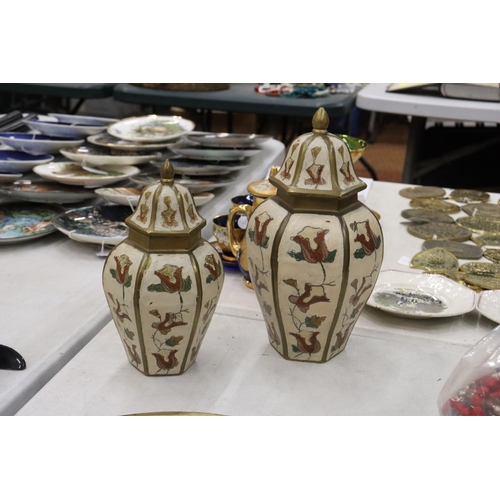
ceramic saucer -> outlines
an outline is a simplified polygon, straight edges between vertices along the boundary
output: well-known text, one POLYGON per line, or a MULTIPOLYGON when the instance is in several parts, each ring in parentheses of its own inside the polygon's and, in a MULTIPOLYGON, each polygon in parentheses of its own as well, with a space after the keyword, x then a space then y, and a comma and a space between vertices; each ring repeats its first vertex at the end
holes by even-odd
POLYGON ((61 212, 61 207, 30 203, 10 203, 0 206, 0 245, 24 242, 39 238, 54 232, 55 228, 52 223, 53 218, 61 212))
POLYGON ((89 135, 94 135, 102 132, 106 129, 106 125, 97 126, 82 124, 71 124, 58 122, 54 117, 40 117, 37 119, 30 119, 24 120, 24 123, 31 129, 47 136, 78 138, 83 138, 89 135))
POLYGON ((475 292, 443 276, 432 274, 421 274, 405 272, 394 270, 381 271, 372 294, 367 302, 370 306, 401 317, 422 318, 438 318, 456 316, 467 313, 475 309, 475 292))
POLYGON ((86 162, 86 164, 99 166, 104 165, 135 165, 149 162, 151 160, 157 159, 162 155, 158 152, 137 152, 115 151, 91 145, 82 145, 77 147, 64 148, 60 150, 61 154, 73 161, 80 163, 86 162))
POLYGON ((128 235, 128 228, 124 222, 127 217, 131 215, 132 211, 131 208, 119 205, 101 206, 103 207, 91 206, 70 210, 59 215, 53 219, 53 224, 57 229, 71 238, 80 242, 112 245, 116 245, 125 239, 128 235))
POLYGON ((480 294, 477 306, 477 310, 483 315, 489 319, 497 323, 500 323, 500 290, 488 290, 480 293, 480 294))
POLYGON ((66 186, 62 184, 43 181, 21 180, 7 186, 1 186, 0 192, 7 194, 17 199, 30 202, 63 204, 68 203, 77 203, 95 196, 92 192, 82 188, 66 186))
POLYGON ((103 133, 87 137, 87 141, 91 144, 116 150, 129 151, 154 151, 167 148, 169 144, 165 142, 159 143, 143 143, 126 141, 113 136, 105 132, 103 133))
POLYGON ((208 161, 230 161, 241 160, 256 155, 262 151, 259 149, 208 149, 201 146, 185 144, 186 143, 176 143, 169 146, 170 151, 190 159, 208 161))
POLYGON ((107 131, 109 134, 125 141, 140 142, 164 142, 181 136, 191 131, 195 128, 195 124, 191 121, 178 116, 170 116, 151 115, 147 116, 126 118, 108 126, 107 131))
POLYGON ((33 171, 44 178, 66 184, 83 186, 87 188, 95 188, 110 184, 116 183, 122 180, 127 179, 141 172, 137 167, 131 166, 102 166, 98 168, 108 173, 102 174, 91 172, 84 170, 80 164, 69 162, 58 162, 44 165, 40 165, 34 168, 33 171))
POLYGON ((192 178, 188 176, 184 175, 178 179, 176 177, 175 182, 184 186, 192 192, 192 193, 206 191, 210 191, 217 188, 227 186, 233 184, 236 180, 236 176, 227 175, 212 177, 203 177, 201 176, 192 178))
POLYGON ((0 172, 5 173, 17 173, 30 171, 33 167, 51 162, 55 158, 50 155, 33 155, 18 151, 10 151, 2 150, 0 153, 0 172))
POLYGON ((20 174, 16 174, 0 173, 0 184, 5 183, 9 183, 14 182, 20 179, 24 175, 20 174))
POLYGON ((106 118, 81 115, 61 114, 57 113, 48 113, 48 115, 56 119, 60 123, 74 125, 85 125, 101 127, 103 126, 105 127, 109 125, 118 121, 117 119, 106 118))
POLYGON ((105 199, 109 202, 121 205, 132 206, 137 206, 141 194, 143 189, 131 187, 124 187, 108 188, 104 187, 104 188, 95 189, 95 193, 105 199))
POLYGON ((85 140, 76 138, 60 138, 52 137, 40 134, 31 133, 9 132, 0 133, 0 141, 4 144, 16 150, 35 155, 51 154, 58 153, 61 148, 81 145, 85 140))
POLYGON ((254 147, 270 139, 272 137, 268 135, 247 134, 225 133, 207 133, 205 134, 190 134, 186 135, 186 138, 191 141, 210 148, 241 148, 254 147))

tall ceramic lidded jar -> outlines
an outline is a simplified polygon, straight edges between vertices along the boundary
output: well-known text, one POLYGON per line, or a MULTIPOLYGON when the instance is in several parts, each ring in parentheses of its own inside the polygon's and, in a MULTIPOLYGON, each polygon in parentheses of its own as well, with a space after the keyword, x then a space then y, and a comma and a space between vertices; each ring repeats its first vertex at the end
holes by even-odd
POLYGON ((329 120, 324 108, 320 108, 312 119, 313 131, 297 138, 291 145, 281 169, 269 180, 277 189, 277 195, 261 203, 253 212, 246 233, 250 276, 264 317, 270 343, 284 359, 314 362, 326 362, 344 350, 350 334, 377 280, 383 256, 383 240, 381 228, 375 215, 358 200, 357 193, 367 186, 355 174, 347 145, 338 137, 327 132, 329 120))
POLYGON ((207 222, 197 213, 192 196, 187 189, 173 182, 174 170, 167 160, 161 170, 161 180, 145 188, 135 211, 125 222, 129 227, 129 237, 114 248, 107 258, 103 272, 103 284, 109 307, 129 361, 133 366, 146 375, 179 375, 189 368, 196 358, 216 307, 223 283, 223 271, 221 259, 213 246, 201 238, 201 230, 207 222))

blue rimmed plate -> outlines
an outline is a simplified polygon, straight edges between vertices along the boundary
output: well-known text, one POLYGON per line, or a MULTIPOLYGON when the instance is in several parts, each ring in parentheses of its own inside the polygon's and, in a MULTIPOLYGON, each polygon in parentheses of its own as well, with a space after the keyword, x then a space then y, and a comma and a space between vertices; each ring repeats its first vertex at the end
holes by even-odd
POLYGON ((85 141, 81 138, 59 137, 52 137, 41 134, 12 132, 0 133, 0 140, 3 144, 16 150, 35 155, 59 153, 60 149, 67 147, 77 146, 83 143, 85 141))
POLYGON ((113 119, 99 117, 80 115, 62 114, 56 113, 48 113, 48 115, 56 119, 59 123, 75 125, 103 126, 106 127, 109 125, 118 121, 117 119, 113 119))
POLYGON ((5 173, 17 173, 26 172, 31 170, 38 165, 46 164, 50 162, 55 158, 51 155, 33 155, 18 151, 8 151, 4 150, 0 152, 0 172, 5 173))
POLYGON ((24 120, 25 124, 31 129, 40 133, 53 137, 59 137, 84 138, 90 135, 98 134, 106 130, 106 125, 93 125, 73 123, 70 124, 59 122, 53 117, 43 117, 43 116, 36 119, 32 119, 24 120))

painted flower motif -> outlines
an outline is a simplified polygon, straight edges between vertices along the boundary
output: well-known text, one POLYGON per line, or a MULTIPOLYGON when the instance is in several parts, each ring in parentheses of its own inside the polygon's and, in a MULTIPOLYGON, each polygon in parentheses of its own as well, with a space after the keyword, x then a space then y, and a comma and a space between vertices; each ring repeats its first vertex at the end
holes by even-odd
POLYGON ((267 230, 268 226, 273 219, 266 210, 255 218, 255 228, 249 230, 249 234, 250 240, 254 242, 258 246, 266 249, 269 241, 269 236, 267 236, 267 230))
POLYGON ((209 271, 209 275, 206 280, 207 283, 214 281, 221 275, 222 271, 221 263, 216 261, 215 256, 212 254, 205 256, 205 262, 204 267, 209 271))
POLYGON ((355 222, 349 225, 353 231, 358 233, 354 240, 355 242, 359 242, 362 246, 354 254, 355 258, 363 258, 366 256, 370 256, 374 251, 380 247, 381 241, 381 237, 375 235, 370 225, 369 220, 367 220, 361 223, 359 222, 355 222), (364 224, 366 234, 361 234, 358 228, 359 224, 364 224))
MULTIPOLYGON (((300 311, 304 313, 307 313, 309 309, 313 304, 323 302, 330 302, 330 299, 326 295, 323 286, 314 286, 306 282, 304 292, 302 293, 297 289, 298 295, 290 295, 288 298, 289 302, 297 306, 300 311), (316 289, 322 293, 318 295, 314 293, 315 289, 316 289)), ((285 283, 290 284, 290 280, 284 280, 285 283)))
POLYGON ((299 244, 301 252, 297 252, 293 250, 288 253, 298 261, 305 260, 310 263, 316 263, 333 262, 336 254, 336 250, 330 251, 328 249, 325 242, 325 236, 330 231, 317 228, 312 228, 308 226, 295 236, 291 237, 291 240, 299 244), (315 245, 314 248, 310 241, 311 235, 311 230, 315 230, 316 234, 313 239, 315 245), (303 234, 309 234, 309 236, 304 236, 303 234))
POLYGON ((150 285, 149 289, 155 291, 164 291, 168 293, 173 293, 183 291, 188 291, 191 287, 191 278, 183 279, 182 274, 183 267, 168 264, 158 271, 154 271, 154 273, 160 280, 160 285, 150 285), (158 290, 158 286, 162 286, 160 290, 158 290))
POLYGON ((113 256, 116 263, 116 270, 111 270, 111 274, 112 274, 116 281, 122 285, 129 286, 128 282, 130 277, 129 274, 129 270, 132 264, 132 262, 126 254, 123 254, 119 256, 113 256), (112 271, 115 271, 114 274, 112 271))

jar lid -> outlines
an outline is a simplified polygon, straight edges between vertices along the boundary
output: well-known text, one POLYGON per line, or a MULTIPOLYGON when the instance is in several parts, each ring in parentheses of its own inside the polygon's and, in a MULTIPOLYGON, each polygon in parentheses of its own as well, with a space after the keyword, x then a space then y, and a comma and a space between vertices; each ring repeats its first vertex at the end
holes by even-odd
POLYGON ((312 132, 301 135, 290 146, 282 166, 277 174, 270 177, 270 182, 278 188, 278 197, 283 194, 293 205, 293 197, 304 199, 309 197, 329 199, 327 200, 349 198, 365 188, 366 184, 358 178, 354 170, 351 156, 348 146, 341 138, 328 132, 329 117, 324 108, 319 108, 315 113, 312 120, 312 132))
POLYGON ((192 196, 188 189, 174 182, 174 168, 167 159, 161 168, 161 179, 151 184, 144 189, 134 213, 127 218, 125 222, 129 228, 129 240, 147 250, 153 250, 157 251, 190 248, 200 237, 201 230, 206 224, 206 220, 199 215, 192 196))
MULTIPOLYGON (((257 197, 263 198, 267 198, 276 195, 277 188, 270 183, 269 178, 264 180, 254 181, 247 186, 247 189, 249 193, 257 197)), ((271 166, 270 177, 277 174, 276 173, 280 170, 275 166, 271 166)))

